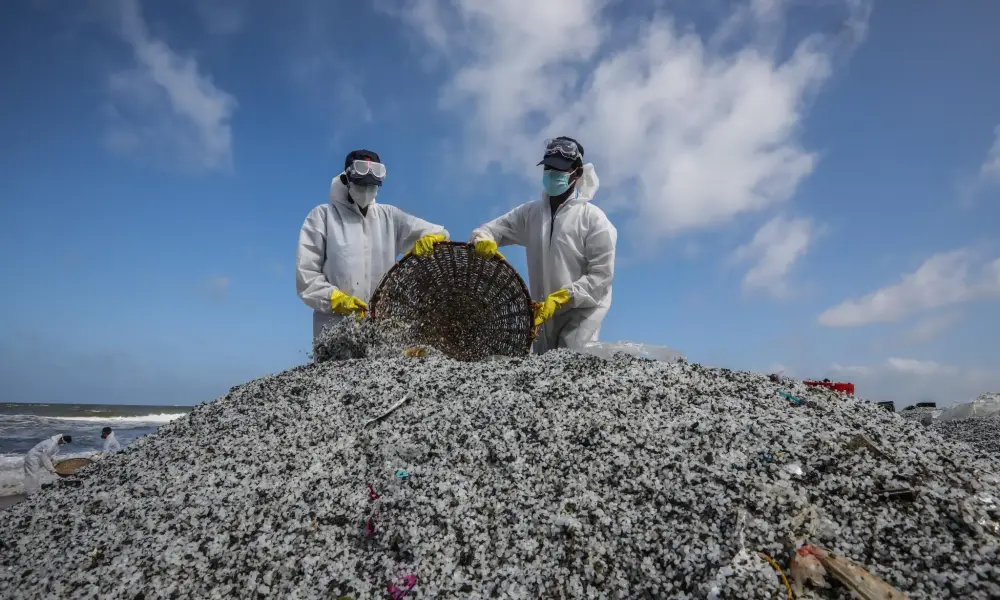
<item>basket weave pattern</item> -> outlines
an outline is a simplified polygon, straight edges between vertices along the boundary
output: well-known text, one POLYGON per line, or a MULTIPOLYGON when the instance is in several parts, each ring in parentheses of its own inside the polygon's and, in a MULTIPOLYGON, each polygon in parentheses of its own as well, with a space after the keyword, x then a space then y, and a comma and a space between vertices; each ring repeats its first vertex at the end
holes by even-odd
POLYGON ((57 473, 65 475, 71 475, 78 469, 91 464, 91 460, 84 458, 71 458, 62 460, 54 464, 53 466, 57 473))
POLYGON ((369 302, 373 323, 389 321, 407 324, 416 343, 433 346, 451 358, 462 360, 481 360, 492 355, 523 356, 529 352, 533 333, 533 315, 531 298, 522 278, 510 264, 499 258, 486 259, 476 254, 472 245, 458 242, 443 242, 435 245, 434 254, 425 256, 407 255, 386 274, 369 302))

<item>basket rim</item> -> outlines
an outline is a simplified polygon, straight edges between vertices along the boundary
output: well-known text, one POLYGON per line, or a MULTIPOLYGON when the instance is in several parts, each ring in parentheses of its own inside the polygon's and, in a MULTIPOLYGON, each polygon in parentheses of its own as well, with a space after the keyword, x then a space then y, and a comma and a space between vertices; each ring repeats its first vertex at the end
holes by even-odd
POLYGON ((64 457, 66 458, 61 458, 54 461, 54 465, 56 465, 76 461, 93 462, 91 458, 87 457, 64 457))
MULTIPOLYGON (((418 257, 410 251, 398 261, 385 273, 368 302, 369 307, 368 318, 373 322, 377 322, 377 306, 385 284, 399 267, 408 261, 423 257, 418 257)), ((504 258, 497 256, 492 259, 501 262, 509 269, 527 301, 528 310, 532 310, 536 303, 532 298, 529 290, 523 278, 515 267, 504 258)), ((465 247, 474 249, 474 245, 469 242, 446 240, 447 241, 436 242, 435 246, 465 247)), ((525 342, 526 349, 530 352, 532 344, 537 334, 537 328, 531 327, 525 342)))
POLYGON ((60 467, 67 466, 73 470, 69 473, 63 473, 66 474, 70 474, 77 470, 94 464, 94 462, 91 458, 83 457, 68 457, 63 459, 54 461, 53 466, 57 472, 61 472, 60 467))

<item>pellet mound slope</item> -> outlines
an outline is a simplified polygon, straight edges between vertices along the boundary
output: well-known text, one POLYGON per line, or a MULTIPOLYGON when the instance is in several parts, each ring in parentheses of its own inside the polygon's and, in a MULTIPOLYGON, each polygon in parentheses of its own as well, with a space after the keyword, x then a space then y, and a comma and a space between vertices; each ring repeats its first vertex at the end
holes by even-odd
MULTIPOLYGON (((540 357, 461 363, 442 358, 373 358, 312 364, 247 383, 90 468, 0 515, 0 598, 389 598, 409 588, 408 598, 786 598, 780 576, 762 560, 748 568, 732 567, 740 550, 765 553, 785 567, 796 545, 806 540, 852 558, 915 599, 1000 598, 1000 540, 996 465, 975 449, 871 405, 795 382, 774 383, 764 375, 619 357, 610 361, 559 350, 540 357), (879 499, 875 490, 910 486, 917 494, 913 501, 879 499), (408 400, 383 419, 364 427, 408 395, 408 400), (861 433, 878 448, 856 442, 861 433)), ((847 590, 835 586, 815 592, 818 598, 848 598, 847 590)))

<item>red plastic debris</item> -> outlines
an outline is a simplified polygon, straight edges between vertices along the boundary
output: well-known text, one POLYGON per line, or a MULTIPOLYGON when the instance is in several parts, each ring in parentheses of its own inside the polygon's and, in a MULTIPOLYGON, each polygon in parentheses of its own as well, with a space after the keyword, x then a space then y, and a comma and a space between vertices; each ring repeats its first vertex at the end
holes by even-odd
POLYGON ((415 586, 416 582, 416 578, 415 574, 410 574, 404 578, 404 585, 407 589, 402 589, 391 583, 387 585, 387 590, 391 599, 394 600, 402 600, 415 586))
POLYGON ((804 381, 803 383, 808 386, 820 386, 840 392, 852 395, 855 395, 855 387, 853 383, 843 382, 817 381, 804 381))

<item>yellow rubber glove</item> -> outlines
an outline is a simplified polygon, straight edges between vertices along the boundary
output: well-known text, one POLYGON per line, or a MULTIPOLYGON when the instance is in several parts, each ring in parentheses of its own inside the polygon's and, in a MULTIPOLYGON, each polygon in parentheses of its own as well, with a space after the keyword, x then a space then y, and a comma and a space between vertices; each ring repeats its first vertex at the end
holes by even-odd
POLYGON ((435 244, 446 241, 447 237, 442 234, 430 234, 424 236, 417 241, 410 253, 414 254, 417 256, 425 256, 433 253, 434 247, 435 244))
POLYGON ((330 300, 331 309, 338 314, 345 315, 354 314, 361 318, 366 315, 368 307, 365 302, 356 297, 347 295, 338 290, 334 290, 331 295, 330 300))
POLYGON ((566 304, 570 301, 570 295, 567 289, 562 289, 551 294, 535 309, 534 326, 538 327, 547 321, 552 318, 557 308, 566 304))
POLYGON ((485 258, 492 258, 496 257, 505 261, 504 255, 499 252, 497 243, 492 240, 481 240, 475 243, 475 252, 485 258))

